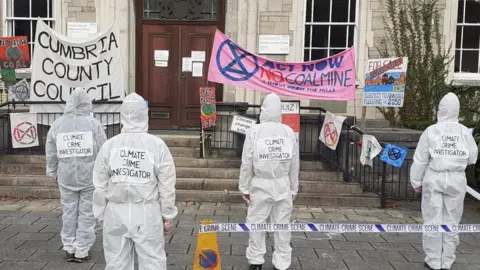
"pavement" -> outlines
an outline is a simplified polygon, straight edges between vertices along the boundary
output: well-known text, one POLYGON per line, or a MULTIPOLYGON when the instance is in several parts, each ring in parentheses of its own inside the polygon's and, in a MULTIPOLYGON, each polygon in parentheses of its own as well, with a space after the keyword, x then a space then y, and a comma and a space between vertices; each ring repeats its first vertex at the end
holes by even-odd
MULTIPOLYGON (((23 269, 34 270, 38 269, 47 270, 59 269, 80 270, 99 270, 105 267, 100 234, 92 249, 93 257, 90 262, 82 264, 66 263, 59 234, 61 227, 61 209, 58 200, 29 200, 2 199, 0 205, 0 269, 11 270, 23 269)), ((387 269, 408 270, 424 269, 423 264, 424 255, 422 249, 420 234, 398 234, 394 233, 372 234, 349 233, 345 234, 303 233, 293 233, 292 243, 293 249, 293 256, 290 270, 303 269, 319 270, 324 269, 334 270, 341 269, 357 270, 364 269, 387 269)), ((179 215, 175 222, 176 227, 166 240, 168 270, 183 270, 192 269, 194 253, 195 253, 199 220, 212 219, 218 222, 245 222, 246 206, 241 204, 195 203, 178 203, 179 215)), ((322 223, 328 222, 339 223, 422 223, 419 203, 402 203, 401 207, 388 209, 366 208, 348 208, 295 206, 294 217, 300 221, 322 223)), ((248 269, 245 251, 248 240, 248 233, 219 233, 218 238, 221 257, 222 270, 233 270, 248 269)), ((457 259, 453 269, 480 270, 480 233, 473 234, 461 234, 461 242, 457 250, 457 259)), ((466 206, 462 223, 480 223, 480 204, 466 206)), ((267 241, 268 250, 264 269, 272 269, 271 258, 273 247, 273 236, 269 235, 267 241)))

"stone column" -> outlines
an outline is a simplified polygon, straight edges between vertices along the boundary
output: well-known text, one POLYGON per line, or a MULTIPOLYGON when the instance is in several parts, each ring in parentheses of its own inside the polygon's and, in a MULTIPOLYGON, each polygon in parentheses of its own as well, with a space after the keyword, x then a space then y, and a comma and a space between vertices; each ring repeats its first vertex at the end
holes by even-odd
POLYGON ((125 83, 125 90, 127 94, 130 93, 135 92, 135 50, 136 46, 135 31, 135 16, 133 0, 95 0, 96 14, 96 19, 99 32, 108 28, 112 23, 116 21, 118 26, 120 35, 119 40, 119 46, 121 47, 123 58, 123 67, 125 83))

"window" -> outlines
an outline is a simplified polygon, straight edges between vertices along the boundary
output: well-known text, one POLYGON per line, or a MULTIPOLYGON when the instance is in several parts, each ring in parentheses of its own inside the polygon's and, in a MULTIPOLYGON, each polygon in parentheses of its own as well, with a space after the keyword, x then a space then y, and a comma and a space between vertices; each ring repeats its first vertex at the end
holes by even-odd
POLYGON ((307 0, 304 45, 304 61, 310 61, 320 59, 334 55, 343 51, 354 45, 356 22, 356 0, 307 0))
POLYGON ((6 12, 4 32, 5 36, 27 36, 29 41, 30 53, 31 58, 33 54, 33 44, 35 40, 36 27, 36 23, 38 19, 44 20, 51 28, 53 25, 53 14, 52 7, 54 0, 4 0, 6 4, 6 12))
POLYGON ((190 1, 176 0, 170 1, 148 0, 144 0, 144 19, 176 20, 217 20, 219 1, 217 0, 202 0, 190 1))
POLYGON ((454 71, 457 73, 480 73, 480 1, 476 0, 459 0, 456 35, 455 66, 454 71))

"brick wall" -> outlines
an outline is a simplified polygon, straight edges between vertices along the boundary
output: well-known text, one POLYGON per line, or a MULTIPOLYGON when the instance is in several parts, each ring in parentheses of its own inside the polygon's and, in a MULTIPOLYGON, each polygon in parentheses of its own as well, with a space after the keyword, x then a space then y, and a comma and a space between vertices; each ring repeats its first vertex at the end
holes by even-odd
POLYGON ((68 10, 66 22, 96 22, 95 4, 95 0, 63 0, 64 10, 68 10))

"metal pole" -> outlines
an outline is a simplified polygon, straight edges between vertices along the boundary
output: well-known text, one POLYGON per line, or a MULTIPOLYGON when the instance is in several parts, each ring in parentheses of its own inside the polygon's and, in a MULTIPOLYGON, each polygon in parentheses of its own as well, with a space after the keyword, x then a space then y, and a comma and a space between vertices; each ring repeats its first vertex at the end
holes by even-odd
POLYGON ((386 163, 382 161, 383 164, 382 169, 382 176, 381 191, 380 198, 381 208, 385 208, 386 196, 386 175, 387 165, 386 163))

